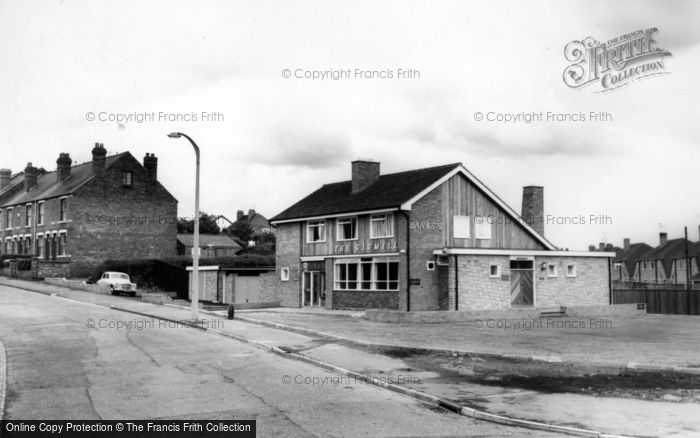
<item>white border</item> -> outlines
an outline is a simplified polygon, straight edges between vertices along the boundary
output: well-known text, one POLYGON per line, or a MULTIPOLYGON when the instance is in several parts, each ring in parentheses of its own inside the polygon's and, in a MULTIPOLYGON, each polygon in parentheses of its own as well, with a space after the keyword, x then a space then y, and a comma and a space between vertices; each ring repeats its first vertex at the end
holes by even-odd
POLYGON ((462 255, 492 255, 515 256, 540 256, 563 257, 581 257, 604 258, 614 258, 617 253, 611 252, 568 251, 528 250, 489 249, 467 248, 444 248, 446 249, 434 250, 433 255, 447 255, 451 254, 462 255))

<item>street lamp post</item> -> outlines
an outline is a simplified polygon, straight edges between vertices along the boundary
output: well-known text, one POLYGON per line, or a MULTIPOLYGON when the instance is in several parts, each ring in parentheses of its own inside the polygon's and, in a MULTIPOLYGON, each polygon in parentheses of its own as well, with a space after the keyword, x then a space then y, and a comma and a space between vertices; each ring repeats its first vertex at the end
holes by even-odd
POLYGON ((194 238, 192 255, 193 261, 191 308, 193 322, 198 320, 199 298, 199 254, 200 250, 199 241, 199 195, 200 165, 200 150, 196 143, 186 134, 179 132, 171 132, 167 137, 176 138, 185 137, 191 144, 194 149, 196 157, 196 169, 195 192, 194 238))

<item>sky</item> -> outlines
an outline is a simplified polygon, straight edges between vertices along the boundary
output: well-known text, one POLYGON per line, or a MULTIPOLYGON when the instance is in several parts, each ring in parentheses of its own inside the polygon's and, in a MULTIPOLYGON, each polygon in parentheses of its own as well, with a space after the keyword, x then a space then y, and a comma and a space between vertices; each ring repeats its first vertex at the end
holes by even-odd
POLYGON ((691 0, 668 3, 660 1, 294 1, 24 1, 0 0, 0 167, 21 171, 27 162, 54 171, 59 153, 67 151, 75 162, 90 161, 93 143, 102 142, 110 153, 129 151, 140 161, 148 151, 159 158, 159 180, 179 201, 179 216, 192 216, 194 201, 194 153, 185 139, 167 138, 169 131, 186 132, 202 148, 201 210, 234 218, 237 210, 253 208, 271 218, 323 184, 350 179, 350 161, 359 158, 379 160, 382 174, 460 161, 514 209, 520 211, 523 185, 544 185, 546 237, 560 248, 581 249, 601 241, 621 245, 624 237, 657 245, 660 230, 679 238, 687 225, 691 240, 698 240, 700 217, 700 184, 696 184, 700 159, 700 134, 694 124, 700 117, 700 3, 691 0), (663 59, 666 73, 639 80, 611 92, 597 93, 595 87, 570 88, 563 83, 566 44, 591 36, 601 42, 648 27, 656 29, 656 45, 672 53, 663 59), (503 122, 476 119, 498 115, 539 112, 587 116, 585 121, 503 122), (312 79, 323 72, 350 71, 350 77, 312 79), (607 114, 602 121, 590 121, 591 112, 607 114), (592 225, 591 216, 604 217, 592 225))

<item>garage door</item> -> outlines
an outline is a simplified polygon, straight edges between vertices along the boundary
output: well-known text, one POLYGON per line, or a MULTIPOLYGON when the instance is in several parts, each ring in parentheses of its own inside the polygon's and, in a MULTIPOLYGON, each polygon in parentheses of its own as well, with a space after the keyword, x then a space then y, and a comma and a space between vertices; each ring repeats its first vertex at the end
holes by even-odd
POLYGON ((241 276, 237 275, 235 280, 234 299, 234 303, 259 302, 261 301, 260 296, 260 276, 241 276))

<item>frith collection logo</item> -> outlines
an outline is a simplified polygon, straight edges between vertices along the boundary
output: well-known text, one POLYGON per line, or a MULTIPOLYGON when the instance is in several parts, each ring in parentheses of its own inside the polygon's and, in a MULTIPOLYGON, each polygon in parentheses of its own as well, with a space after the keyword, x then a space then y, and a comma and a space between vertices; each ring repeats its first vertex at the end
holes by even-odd
POLYGON ((590 36, 580 41, 573 41, 567 44, 564 51, 566 60, 573 63, 563 71, 563 79, 566 85, 572 88, 578 88, 588 85, 596 84, 601 88, 595 92, 605 92, 618 89, 642 78, 667 73, 664 61, 664 57, 673 55, 668 51, 658 47, 654 37, 658 28, 649 28, 622 35, 603 43, 599 42, 590 36))

